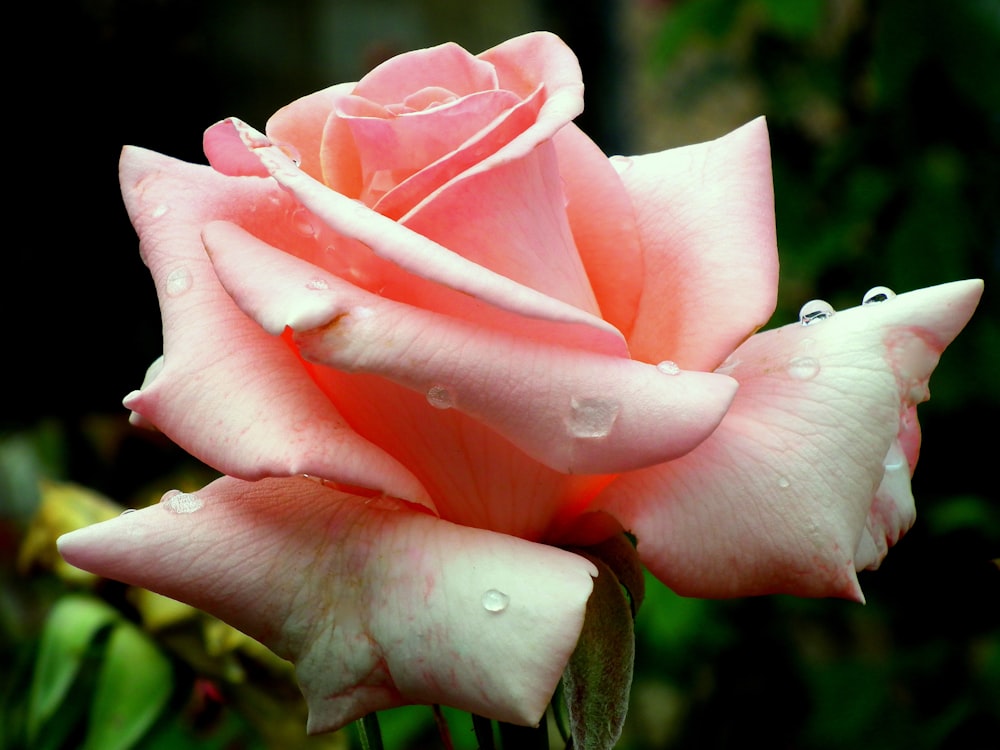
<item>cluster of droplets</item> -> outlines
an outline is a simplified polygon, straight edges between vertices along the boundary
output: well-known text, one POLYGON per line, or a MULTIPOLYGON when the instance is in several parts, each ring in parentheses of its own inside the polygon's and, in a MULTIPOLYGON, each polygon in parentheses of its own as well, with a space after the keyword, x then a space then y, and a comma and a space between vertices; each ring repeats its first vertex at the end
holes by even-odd
MULTIPOLYGON (((824 300, 814 299, 804 304, 801 308, 799 314, 800 325, 808 326, 829 318, 835 314, 834 307, 824 300)), ((877 286, 868 290, 862 299, 862 305, 866 306, 884 302, 896 296, 892 290, 884 286, 877 286)))

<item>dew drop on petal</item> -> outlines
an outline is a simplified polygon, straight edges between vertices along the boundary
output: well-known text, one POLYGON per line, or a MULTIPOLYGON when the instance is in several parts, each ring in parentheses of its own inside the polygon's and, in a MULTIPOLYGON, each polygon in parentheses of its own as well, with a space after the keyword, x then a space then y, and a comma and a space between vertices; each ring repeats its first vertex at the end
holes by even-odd
POLYGON ((169 211, 169 207, 164 204, 160 204, 153 210, 151 214, 152 218, 157 219, 165 215, 169 211))
POLYGON ((194 493, 186 493, 176 490, 171 490, 164 494, 160 501, 161 506, 166 510, 173 513, 182 514, 187 514, 195 512, 203 508, 204 502, 201 497, 194 493))
POLYGON ((609 434, 618 416, 621 406, 619 402, 615 399, 572 397, 571 402, 571 410, 567 423, 568 432, 574 437, 581 438, 603 438, 609 434))
POLYGON ((302 235, 310 238, 316 236, 316 229, 313 224, 309 212, 304 209, 298 208, 292 214, 292 223, 296 230, 302 235))
POLYGON ((316 291, 329 289, 329 285, 327 281, 323 279, 318 278, 310 280, 306 284, 306 289, 316 291))
POLYGON ((896 296, 892 290, 884 286, 877 286, 870 289, 864 296, 862 301, 862 305, 874 304, 886 301, 896 296))
POLYGON ((659 372, 670 375, 674 375, 679 374, 681 370, 677 363, 669 360, 664 360, 657 364, 656 367, 659 372))
POLYGON ((815 377, 819 373, 820 367, 819 361, 812 357, 795 357, 790 360, 787 367, 788 374, 793 378, 799 380, 809 380, 815 377))
POLYGON ((784 476, 780 476, 777 481, 778 486, 783 489, 787 489, 790 485, 790 482, 788 478, 784 476))
POLYGON ((166 292, 169 296, 175 297, 185 293, 191 288, 193 282, 193 278, 190 270, 186 267, 175 268, 167 277, 165 286, 166 292))
POLYGON ((500 613, 507 609, 511 598, 506 594, 496 589, 489 589, 483 593, 481 601, 483 608, 489 612, 496 613, 500 613))
POLYGON ((450 391, 442 385, 435 385, 428 390, 426 396, 428 403, 435 408, 444 410, 451 408, 455 405, 454 398, 450 391))
POLYGON ((835 314, 834 308, 826 301, 817 299, 805 303, 800 310, 799 317, 800 323, 805 326, 811 325, 831 317, 835 314))

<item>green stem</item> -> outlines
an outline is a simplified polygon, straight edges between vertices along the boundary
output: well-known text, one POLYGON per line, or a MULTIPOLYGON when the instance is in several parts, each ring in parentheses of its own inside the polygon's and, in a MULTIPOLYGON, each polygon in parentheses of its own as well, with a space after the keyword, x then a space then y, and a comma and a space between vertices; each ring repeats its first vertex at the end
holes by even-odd
POLYGON ((384 750, 378 718, 376 713, 372 712, 354 723, 356 726, 363 750, 384 750))

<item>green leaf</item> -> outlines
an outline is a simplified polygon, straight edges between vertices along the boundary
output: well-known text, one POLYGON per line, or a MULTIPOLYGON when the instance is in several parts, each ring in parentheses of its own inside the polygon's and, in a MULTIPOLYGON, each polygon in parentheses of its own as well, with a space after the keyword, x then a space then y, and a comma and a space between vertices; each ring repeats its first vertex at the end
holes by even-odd
POLYGON ((635 644, 631 606, 628 599, 612 569, 598 557, 583 553, 598 567, 599 575, 588 603, 581 636, 563 676, 563 685, 574 750, 607 750, 613 747, 620 736, 627 712, 634 664, 635 644))
POLYGON ((169 660, 149 638, 132 623, 121 621, 110 634, 97 682, 95 693, 90 709, 88 732, 83 746, 84 750, 128 750, 134 746, 152 725, 166 706, 173 688, 172 670, 169 660))
POLYGON ((81 667, 88 646, 101 630, 120 618, 115 610, 99 600, 84 595, 70 595, 62 598, 55 604, 44 625, 31 688, 27 725, 29 740, 33 744, 44 726, 54 715, 66 697, 81 667))

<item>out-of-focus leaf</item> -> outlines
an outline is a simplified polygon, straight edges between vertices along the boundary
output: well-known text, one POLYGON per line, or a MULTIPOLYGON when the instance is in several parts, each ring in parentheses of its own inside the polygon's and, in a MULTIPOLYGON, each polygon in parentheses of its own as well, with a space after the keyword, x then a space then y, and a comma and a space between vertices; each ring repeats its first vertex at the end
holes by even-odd
POLYGON ((130 750, 143 737, 166 706, 173 688, 172 668, 168 659, 136 626, 121 620, 110 635, 99 674, 90 713, 87 735, 82 750, 130 750))
POLYGON ((76 484, 42 480, 39 485, 41 496, 39 507, 29 526, 19 550, 18 565, 21 572, 25 573, 36 567, 51 570, 67 582, 80 585, 88 584, 96 580, 95 576, 70 565, 63 560, 56 549, 56 539, 64 533, 115 517, 122 512, 122 507, 100 494, 76 484))
POLYGON ((825 0, 759 0, 766 10, 771 27, 784 34, 793 38, 810 36, 818 31, 824 19, 824 12, 827 4, 825 0))
POLYGON ((34 742, 43 726, 59 709, 80 669, 87 647, 100 631, 118 619, 119 615, 115 610, 97 599, 82 595, 68 595, 59 600, 51 611, 43 630, 32 684, 27 725, 29 740, 34 742))

